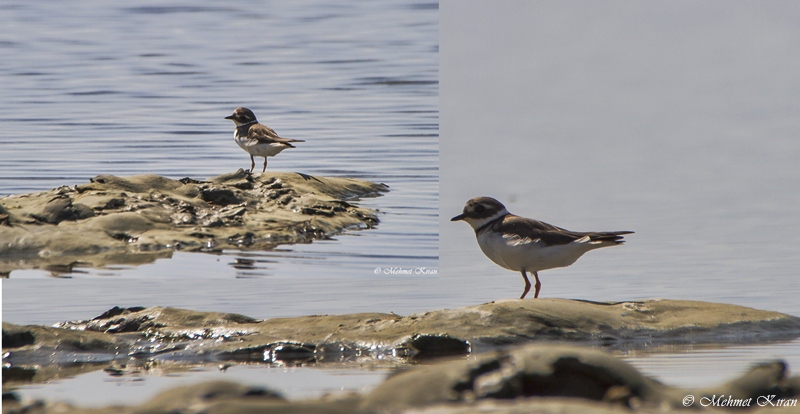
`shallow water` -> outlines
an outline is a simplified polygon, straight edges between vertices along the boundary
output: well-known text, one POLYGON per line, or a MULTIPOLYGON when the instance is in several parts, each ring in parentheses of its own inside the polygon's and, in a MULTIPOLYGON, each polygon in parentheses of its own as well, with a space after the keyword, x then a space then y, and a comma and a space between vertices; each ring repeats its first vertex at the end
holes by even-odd
MULTIPOLYGON (((375 267, 438 268, 437 197, 438 193, 438 4, 394 2, 356 6, 331 2, 305 2, 249 8, 239 5, 221 7, 209 2, 185 6, 155 6, 145 3, 120 5, 7 3, 0 9, 9 25, 0 52, 3 61, 0 109, 0 124, 4 138, 0 143, 0 196, 84 183, 97 174, 128 175, 154 173, 176 179, 188 176, 200 179, 249 167, 249 157, 232 142, 233 124, 224 118, 237 106, 247 106, 280 134, 307 141, 271 160, 268 168, 317 175, 354 177, 389 184, 391 191, 382 197, 361 200, 360 205, 380 210, 381 225, 370 231, 353 231, 314 244, 288 246, 269 252, 225 251, 221 256, 177 253, 172 259, 137 267, 81 268, 72 273, 54 275, 62 278, 113 277, 118 290, 146 297, 153 291, 136 279, 195 278, 276 278, 315 279, 322 277, 373 278, 375 267)), ((57 284, 61 293, 50 295, 46 286, 18 283, 20 279, 50 277, 46 271, 14 271, 4 287, 6 321, 50 323, 63 316, 56 310, 46 319, 34 319, 21 302, 32 294, 51 299, 55 309, 84 306, 85 318, 94 313, 93 292, 71 292, 78 284, 57 284)), ((164 288, 191 298, 209 287, 195 283, 164 288)))
MULTIPOLYGON (((271 169, 361 178, 389 183, 392 192, 361 203, 384 212, 378 229, 345 233, 331 240, 261 252, 226 252, 220 255, 178 253, 171 259, 133 268, 88 269, 56 279, 41 271, 16 271, 3 284, 4 321, 49 324, 62 320, 91 318, 114 306, 168 306, 242 313, 256 318, 368 311, 410 313, 517 297, 523 288, 520 275, 498 268, 482 255, 467 224, 448 222, 471 196, 494 195, 514 212, 575 230, 634 230, 626 245, 587 254, 572 267, 541 272, 542 296, 611 301, 662 297, 724 302, 800 315, 799 191, 800 121, 795 112, 800 62, 795 51, 800 13, 795 5, 697 4, 693 2, 623 3, 614 11, 598 6, 551 3, 444 1, 439 12, 435 4, 369 3, 357 9, 341 3, 288 3, 253 11, 201 3, 189 8, 79 5, 56 14, 54 3, 2 5, 0 13, 10 25, 0 44, 0 110, 0 194, 22 193, 82 182, 99 173, 207 177, 249 166, 248 156, 231 142, 232 125, 222 118, 238 105, 248 105, 278 133, 308 142, 269 161, 271 169), (439 269, 437 275, 384 274, 392 269, 439 269), (253 268, 241 269, 236 259, 254 259, 253 268), (439 106, 441 110, 441 158, 438 151, 439 106), (442 51, 437 47, 440 16, 442 51)), ((681 347, 668 354, 631 353, 623 356, 645 373, 672 385, 710 386, 737 376, 755 362, 782 357, 795 373, 800 367, 800 341, 717 348, 681 347)), ((383 373, 345 369, 340 379, 310 368, 293 369, 301 386, 275 368, 247 367, 231 368, 228 372, 278 377, 275 381, 254 381, 296 397, 320 395, 339 379, 349 389, 365 389, 381 381, 383 373)), ((68 396, 81 405, 92 405, 94 386, 113 384, 107 398, 122 398, 135 386, 144 390, 131 403, 153 394, 166 379, 155 376, 128 382, 93 373, 20 392, 24 396, 68 396)), ((229 378, 210 369, 179 375, 181 381, 229 378)))
POLYGON ((797 375, 797 367, 800 367, 800 340, 796 339, 792 341, 758 345, 716 346, 693 345, 689 346, 675 346, 673 352, 663 353, 652 353, 637 351, 631 351, 621 356, 644 374, 655 378, 668 385, 683 388, 690 391, 706 387, 712 387, 734 379, 753 367, 756 363, 780 359, 788 363, 790 375, 797 375))
POLYGON ((57 381, 46 386, 28 386, 20 388, 19 393, 27 398, 46 399, 54 399, 86 407, 101 407, 111 405, 133 405, 150 399, 166 389, 209 381, 230 381, 271 390, 278 390, 283 397, 291 399, 316 398, 328 393, 340 393, 344 391, 366 392, 378 385, 390 372, 385 369, 371 369, 359 370, 334 368, 326 369, 314 369, 287 367, 264 368, 259 366, 237 365, 229 368, 223 372, 215 368, 203 367, 166 375, 160 372, 151 373, 145 372, 117 377, 113 377, 101 370, 77 376, 71 379, 57 381), (94 395, 90 400, 75 395, 75 391, 86 386, 91 383, 94 395), (309 388, 310 383, 315 385, 309 388))
MULTIPOLYGON (((139 2, 117 4, 42 2, 5 2, 0 8, 4 28, 0 43, 0 196, 84 183, 97 174, 127 175, 153 173, 177 179, 187 176, 200 179, 250 167, 249 157, 232 141, 233 124, 224 118, 240 105, 253 109, 260 121, 284 136, 306 141, 270 160, 268 169, 328 176, 354 177, 389 184, 391 191, 383 196, 359 201, 360 205, 379 210, 381 223, 373 230, 347 232, 328 240, 258 252, 226 251, 218 255, 177 253, 171 258, 136 267, 79 268, 69 274, 52 275, 41 270, 15 270, 3 284, 3 320, 20 324, 51 324, 59 320, 91 318, 115 305, 159 305, 242 313, 261 318, 398 307, 396 311, 429 307, 431 294, 420 294, 410 281, 435 277, 430 275, 403 277, 382 273, 387 268, 438 270, 438 5, 434 2, 385 1, 358 5, 334 1, 290 2, 250 5, 198 1, 189 6, 170 6, 139 2)), ((171 380, 150 376, 143 382, 117 382, 103 373, 94 373, 20 392, 23 397, 44 396, 59 400, 66 395, 80 405, 99 403, 94 388, 108 389, 108 399, 122 398, 137 387, 153 392, 171 380)), ((295 381, 295 391, 276 386, 289 396, 313 396, 333 386, 340 378, 310 370, 283 371, 248 367, 250 378, 266 375, 282 385, 295 381)), ((210 370, 180 376, 190 383, 221 375, 210 370)), ((359 371, 341 376, 343 386, 358 388, 359 371)), ((137 402, 149 395, 133 392, 125 402, 137 402)), ((236 367, 219 379, 235 379, 236 367)))

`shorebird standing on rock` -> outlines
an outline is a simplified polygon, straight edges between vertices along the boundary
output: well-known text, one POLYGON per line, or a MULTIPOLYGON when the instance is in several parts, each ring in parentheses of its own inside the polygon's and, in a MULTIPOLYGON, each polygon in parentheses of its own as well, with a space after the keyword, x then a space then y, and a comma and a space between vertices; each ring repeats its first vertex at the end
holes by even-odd
POLYGON ((235 142, 244 150, 250 154, 251 162, 250 174, 253 172, 255 165, 254 156, 264 157, 264 164, 262 172, 265 172, 267 165, 267 157, 274 156, 287 148, 296 148, 291 142, 306 142, 302 140, 279 137, 274 130, 258 122, 253 112, 249 108, 239 107, 234 110, 233 114, 224 118, 233 121, 236 126, 234 137, 235 142))
POLYGON ((568 266, 572 264, 586 252, 599 248, 618 245, 624 243, 622 235, 634 233, 630 231, 596 232, 574 232, 532 219, 520 217, 509 213, 503 204, 491 197, 477 197, 468 201, 463 209, 463 213, 452 218, 451 221, 466 221, 475 231, 478 243, 483 253, 495 263, 504 268, 521 272, 525 282, 525 287, 520 299, 524 299, 531 286, 526 272, 531 272, 536 280, 534 298, 538 298, 541 286, 537 271, 568 266))

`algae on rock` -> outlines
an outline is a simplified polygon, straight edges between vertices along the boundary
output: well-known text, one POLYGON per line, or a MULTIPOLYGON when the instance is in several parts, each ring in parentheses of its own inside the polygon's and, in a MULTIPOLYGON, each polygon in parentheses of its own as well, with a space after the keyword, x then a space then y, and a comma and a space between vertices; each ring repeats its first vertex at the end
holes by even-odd
POLYGON ((332 236, 348 228, 370 228, 378 224, 377 212, 350 203, 360 198, 377 196, 389 189, 386 185, 355 179, 310 176, 298 173, 268 173, 252 175, 241 170, 202 181, 187 178, 175 180, 155 175, 120 177, 105 175, 95 177, 87 184, 61 187, 48 191, 0 198, 0 273, 6 274, 15 269, 40 268, 56 271, 69 271, 74 265, 99 266, 114 264, 140 264, 171 256, 174 250, 197 251, 216 251, 224 249, 270 249, 281 244, 303 243, 332 236))
POLYGON ((114 308, 90 320, 63 322, 50 327, 3 325, 4 362, 16 367, 43 366, 41 360, 68 351, 71 359, 97 359, 101 354, 109 361, 135 365, 137 360, 153 358, 163 362, 174 361, 282 364, 310 364, 334 362, 380 363, 395 366, 410 361, 436 357, 474 354, 522 343, 567 341, 611 349, 644 349, 656 353, 660 347, 669 350, 676 344, 735 344, 796 339, 800 334, 800 318, 775 312, 717 303, 670 300, 648 300, 614 303, 601 303, 560 299, 502 301, 454 309, 437 310, 409 316, 381 313, 363 313, 339 315, 318 315, 258 320, 239 314, 195 311, 165 307, 114 308), (82 344, 79 348, 68 344, 82 344))

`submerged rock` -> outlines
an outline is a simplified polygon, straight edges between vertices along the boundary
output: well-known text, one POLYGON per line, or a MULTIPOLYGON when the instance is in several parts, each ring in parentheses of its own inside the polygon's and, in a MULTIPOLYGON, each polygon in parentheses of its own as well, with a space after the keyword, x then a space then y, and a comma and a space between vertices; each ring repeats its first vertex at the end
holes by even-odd
POLYGON ((7 273, 15 269, 40 268, 58 272, 68 272, 75 266, 102 266, 112 264, 139 264, 170 256, 175 249, 189 251, 213 251, 227 248, 244 249, 269 249, 281 244, 301 243, 329 237, 351 227, 370 228, 378 223, 377 212, 350 204, 357 198, 376 196, 388 190, 387 186, 366 181, 344 178, 315 177, 298 173, 268 173, 252 175, 241 170, 202 181, 187 178, 175 180, 155 175, 124 177, 105 175, 94 177, 88 184, 57 188, 49 191, 0 198, 0 273, 7 273))

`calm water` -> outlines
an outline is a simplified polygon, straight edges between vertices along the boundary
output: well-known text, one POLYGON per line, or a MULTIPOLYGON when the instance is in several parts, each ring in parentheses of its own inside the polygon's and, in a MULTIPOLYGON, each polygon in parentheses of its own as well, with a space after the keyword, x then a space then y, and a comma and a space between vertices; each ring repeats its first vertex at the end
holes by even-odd
MULTIPOLYGON (((354 177, 388 184, 392 190, 384 196, 360 201, 361 205, 381 210, 381 224, 374 230, 349 232, 330 240, 286 247, 267 252, 226 252, 216 255, 178 253, 171 259, 137 267, 82 269, 58 279, 38 270, 15 271, 3 284, 3 321, 48 324, 65 319, 90 318, 114 305, 162 305, 235 312, 261 317, 376 310, 399 311, 430 308, 435 293, 420 293, 413 280, 434 280, 436 276, 398 277, 381 273, 384 268, 438 269, 438 3, 389 1, 354 4, 335 1, 305 1, 244 5, 202 1, 187 6, 159 5, 148 1, 112 4, 44 2, 4 2, 0 7, 0 138, 0 196, 84 183, 97 174, 131 175, 154 172, 172 178, 206 178, 249 166, 249 157, 232 142, 233 124, 224 118, 237 106, 247 106, 281 135, 306 140, 301 147, 270 160, 269 169, 316 175, 354 177), (242 258, 254 261, 248 270, 233 265, 242 258)), ((291 371, 267 370, 270 380, 262 383, 296 397, 318 394, 335 384, 337 377, 310 370, 291 371)), ((78 404, 101 404, 92 391, 109 379, 93 374, 24 391, 22 395, 61 398, 63 388, 78 404)), ((170 381, 151 376, 141 381, 119 382, 109 388, 106 402, 121 398, 142 387, 153 393, 170 381)), ((221 373, 185 373, 185 381, 203 381, 221 373)), ((360 382, 341 381, 352 389, 360 382)))
MULTIPOLYGON (((800 164, 800 105, 799 4, 786 2, 716 4, 686 1, 590 3, 584 2, 466 2, 444 1, 441 8, 440 101, 441 124, 440 263, 444 276, 458 279, 464 303, 520 295, 524 284, 518 274, 498 268, 481 254, 469 225, 449 222, 472 196, 490 195, 504 202, 511 212, 575 230, 634 230, 626 245, 589 253, 571 267, 540 272, 543 296, 603 301, 654 298, 687 299, 730 303, 800 315, 800 164)), ((631 363, 667 382, 690 386, 711 385, 738 374, 754 362, 777 357, 786 359, 795 374, 800 368, 800 341, 764 346, 728 347, 721 350, 683 348, 665 356, 629 355, 631 363)))
MULTIPOLYGON (((471 196, 492 195, 505 202, 510 211, 576 230, 635 230, 624 246, 590 253, 569 268, 542 272, 543 296, 606 301, 664 297, 733 303, 799 315, 800 173, 799 73, 800 5, 772 2, 766 6, 685 2, 616 2, 613 8, 588 3, 443 1, 440 12, 435 5, 382 2, 353 8, 339 3, 284 3, 247 10, 199 4, 190 8, 78 5, 56 14, 57 4, 2 6, 0 12, 9 25, 0 42, 1 97, 0 194, 18 193, 83 182, 98 173, 128 174, 154 172, 175 178, 212 176, 249 165, 247 156, 231 142, 232 125, 223 119, 235 106, 249 105, 264 122, 286 136, 308 140, 303 147, 270 160, 270 168, 316 174, 359 177, 389 183, 393 192, 361 203, 382 210, 382 223, 376 230, 347 233, 334 240, 255 253, 227 252, 220 256, 185 254, 140 267, 93 270, 56 280, 39 271, 15 271, 3 284, 4 320, 17 323, 47 323, 95 316, 112 306, 159 305, 243 313, 255 317, 370 311, 408 313, 517 297, 523 288, 520 276, 497 267, 481 254, 468 225, 448 222, 471 196), (374 273, 375 267, 439 268, 438 276, 400 277, 374 273), (255 270, 238 270, 231 265, 239 257, 256 258, 255 270), (437 145, 441 107, 441 158, 437 145)), ((366 389, 382 380, 384 372, 291 370, 239 367, 224 374, 203 370, 170 377, 148 376, 125 382, 95 373, 23 391, 23 396, 65 397, 86 405, 98 402, 80 391, 106 386, 108 401, 125 401, 126 391, 144 399, 162 387, 213 378, 237 379, 278 389, 292 397, 314 396, 340 384, 348 389, 366 389)), ((665 354, 631 353, 623 356, 643 371, 671 384, 698 388, 730 379, 757 361, 783 357, 796 373, 800 368, 800 341, 757 346, 681 347, 665 354)))
MULTIPOLYGON (((383 197, 362 200, 361 205, 381 210, 381 223, 376 230, 348 232, 331 241, 285 247, 272 252, 225 252, 221 255, 182 254, 144 266, 83 269, 64 276, 74 280, 52 280, 46 271, 14 271, 4 285, 5 320, 21 323, 50 323, 68 316, 88 317, 107 307, 105 302, 170 302, 193 308, 225 308, 227 302, 199 300, 209 293, 228 292, 227 301, 238 302, 239 293, 267 299, 276 296, 288 306, 318 299, 323 302, 335 294, 353 294, 366 280, 387 279, 375 268, 438 268, 438 4, 395 1, 355 6, 332 1, 258 5, 252 8, 203 2, 188 6, 160 6, 142 2, 117 5, 6 2, 0 10, 5 29, 0 44, 1 95, 0 106, 0 196, 81 183, 100 173, 123 175, 155 173, 176 179, 187 176, 205 178, 249 166, 249 157, 232 142, 233 123, 224 119, 236 106, 246 106, 282 135, 306 140, 304 145, 271 160, 269 169, 296 171, 314 175, 354 177, 386 183, 392 190, 383 197), (112 294, 100 296, 99 278, 113 278, 112 294), (50 310, 38 309, 32 296, 56 305, 50 310), (233 266, 238 258, 254 261, 248 270, 233 266), (346 280, 349 285, 331 290, 336 280, 346 280), (155 280, 178 279, 153 288, 155 280)), ((249 309, 236 305, 238 311, 262 316, 327 311, 325 303, 284 309, 277 303, 249 309)))
POLYGON ((280 390, 281 395, 289 399, 317 398, 326 393, 340 393, 344 391, 366 392, 381 382, 388 374, 388 370, 376 369, 357 370, 334 368, 319 369, 278 367, 268 368, 246 365, 239 365, 228 368, 224 373, 213 367, 200 367, 180 373, 143 373, 118 377, 113 377, 102 371, 97 371, 81 375, 73 379, 55 382, 47 385, 27 387, 19 393, 29 398, 48 399, 68 402, 86 407, 100 407, 115 404, 133 405, 152 398, 163 390, 207 381, 226 380, 257 387, 264 387, 274 390, 280 390), (90 383, 93 395, 90 399, 80 395, 80 387, 90 383))

